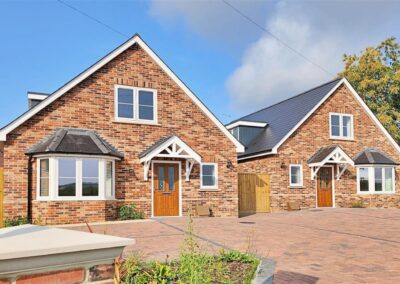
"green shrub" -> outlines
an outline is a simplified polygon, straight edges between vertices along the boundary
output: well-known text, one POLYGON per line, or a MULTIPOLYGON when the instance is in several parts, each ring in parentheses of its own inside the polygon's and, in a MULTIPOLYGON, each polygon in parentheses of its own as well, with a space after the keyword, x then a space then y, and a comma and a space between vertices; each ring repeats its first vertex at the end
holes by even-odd
POLYGON ((118 215, 118 219, 121 220, 127 220, 144 219, 144 213, 136 210, 136 206, 132 204, 133 205, 124 205, 119 208, 118 215))
POLYGON ((363 200, 362 202, 361 200, 359 201, 353 202, 351 205, 352 208, 364 208, 363 200))
POLYGON ((27 218, 25 217, 14 217, 16 218, 6 219, 4 221, 4 226, 7 227, 19 226, 20 225, 27 224, 29 223, 27 218))
POLYGON ((218 257, 220 261, 228 262, 232 262, 251 263, 256 261, 258 260, 254 257, 248 254, 233 250, 229 251, 226 251, 222 249, 220 252, 220 254, 218 257))

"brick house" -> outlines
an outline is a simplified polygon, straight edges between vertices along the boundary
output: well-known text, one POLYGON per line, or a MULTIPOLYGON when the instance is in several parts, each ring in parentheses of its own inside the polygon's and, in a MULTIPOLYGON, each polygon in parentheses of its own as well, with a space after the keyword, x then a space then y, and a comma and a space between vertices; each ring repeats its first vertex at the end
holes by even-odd
POLYGON ((209 206, 215 216, 238 216, 237 165, 237 154, 245 149, 191 91, 139 36, 135 35, 103 58, 50 95, 39 93, 28 93, 30 109, 0 130, 0 163, 4 163, 4 219, 22 216, 49 224, 112 220, 116 218, 118 207, 124 204, 134 204, 148 216, 183 215, 199 204, 209 206))
POLYGON ((400 148, 359 96, 346 79, 337 79, 231 122, 226 126, 231 132, 246 148, 245 152, 238 155, 239 173, 249 173, 268 174, 270 179, 270 202, 272 211, 287 209, 289 204, 299 204, 303 207, 349 207, 360 201, 367 207, 395 207, 400 208, 399 175, 400 148))

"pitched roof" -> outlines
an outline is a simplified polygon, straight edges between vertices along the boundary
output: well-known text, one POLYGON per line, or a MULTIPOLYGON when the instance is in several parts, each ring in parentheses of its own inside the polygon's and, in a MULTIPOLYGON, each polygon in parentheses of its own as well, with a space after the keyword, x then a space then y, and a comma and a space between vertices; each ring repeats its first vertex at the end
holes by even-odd
POLYGON ((367 148, 355 156, 354 161, 356 165, 367 164, 372 164, 391 165, 395 165, 399 164, 399 163, 386 154, 376 149, 372 148, 367 148))
POLYGON ((338 147, 341 147, 337 145, 329 145, 331 146, 322 147, 312 156, 311 156, 307 162, 308 164, 317 163, 321 162, 338 147))
POLYGON ((253 155, 258 153, 271 151, 313 108, 337 86, 341 79, 336 79, 307 91, 285 100, 238 119, 230 123, 231 124, 237 121, 245 121, 264 122, 268 124, 265 129, 248 144, 245 152, 239 155, 239 157, 244 157, 253 155))
POLYGON ((8 124, 0 130, 0 141, 6 141, 6 135, 56 100, 77 85, 104 66, 106 64, 115 58, 123 52, 135 44, 138 44, 161 68, 194 102, 210 119, 232 142, 236 147, 236 152, 244 152, 244 147, 225 127, 218 119, 184 83, 162 60, 143 40, 137 33, 135 35, 105 56, 97 62, 81 73, 61 87, 37 105, 33 107, 13 121, 8 124))
POLYGON ((144 157, 148 154, 152 152, 152 151, 156 149, 160 146, 165 142, 174 137, 174 135, 172 135, 170 136, 161 138, 152 145, 143 151, 139 154, 139 158, 143 158, 144 157))
POLYGON ((92 130, 78 129, 66 128, 62 128, 56 130, 56 131, 38 143, 29 148, 25 153, 26 155, 49 154, 72 154, 95 155, 114 156, 112 157, 123 158, 124 154, 120 152, 94 131, 92 130))

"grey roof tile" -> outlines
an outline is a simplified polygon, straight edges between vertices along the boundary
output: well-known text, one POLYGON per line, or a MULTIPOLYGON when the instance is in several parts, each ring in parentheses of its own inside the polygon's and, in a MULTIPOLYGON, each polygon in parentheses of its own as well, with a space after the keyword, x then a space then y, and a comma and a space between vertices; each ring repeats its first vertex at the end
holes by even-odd
POLYGON ((265 152, 271 151, 290 131, 292 129, 333 89, 342 78, 338 78, 295 96, 253 113, 240 118, 229 123, 233 123, 241 120, 259 122, 265 122, 268 124, 264 130, 247 145, 245 152, 239 155, 239 157, 243 157, 265 152))
POLYGON ((307 162, 309 164, 313 163, 317 163, 321 162, 338 147, 340 148, 340 146, 338 145, 329 145, 331 146, 322 147, 316 152, 311 156, 307 162))
POLYGON ((355 156, 354 161, 356 165, 367 164, 374 164, 391 165, 395 165, 399 164, 398 162, 393 159, 387 154, 376 149, 372 148, 367 148, 355 156))
POLYGON ((98 135, 95 131, 91 130, 68 128, 61 128, 28 149, 25 153, 27 155, 56 153, 63 154, 74 154, 97 155, 113 156, 115 157, 122 158, 125 156, 104 139, 98 135))

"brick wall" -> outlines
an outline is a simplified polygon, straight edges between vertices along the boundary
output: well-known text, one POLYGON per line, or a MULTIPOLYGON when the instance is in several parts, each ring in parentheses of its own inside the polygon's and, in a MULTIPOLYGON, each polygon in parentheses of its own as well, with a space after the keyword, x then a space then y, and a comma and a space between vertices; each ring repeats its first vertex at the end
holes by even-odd
MULTIPOLYGON (((163 136, 175 134, 202 156, 204 162, 213 161, 218 162, 219 184, 219 192, 199 192, 200 186, 198 164, 194 169, 190 182, 182 180, 183 212, 198 204, 211 206, 216 216, 237 216, 238 205, 237 186, 237 169, 235 146, 220 130, 141 48, 136 45, 120 55, 70 91, 9 134, 5 143, 5 217, 25 216, 27 205, 27 164, 28 158, 24 155, 24 151, 60 127, 84 128, 95 130, 110 143, 125 154, 125 160, 116 163, 116 202, 43 202, 33 201, 33 219, 41 219, 49 223, 67 223, 85 220, 92 221, 114 219, 117 205, 123 202, 136 204, 148 217, 151 213, 151 180, 143 181, 143 166, 139 161, 138 155, 163 136), (155 88, 158 93, 158 125, 119 123, 114 122, 114 84, 155 88), (233 163, 235 169, 227 169, 228 159, 233 163)), ((36 195, 36 166, 34 161, 33 166, 33 200, 36 195)))
MULTIPOLYGON (((388 154, 396 160, 400 161, 400 155, 379 129, 346 87, 342 86, 282 145, 278 150, 278 154, 245 161, 239 163, 239 172, 245 172, 268 173, 271 177, 271 204, 272 210, 278 210, 287 209, 287 201, 299 201, 303 207, 316 207, 316 188, 315 181, 311 181, 311 173, 306 161, 321 147, 333 144, 339 144, 349 156, 353 157, 367 147, 374 147, 388 154), (329 112, 335 112, 353 114, 354 124, 354 141, 335 140, 329 138, 329 112), (304 184, 303 188, 289 188, 289 167, 290 163, 302 164, 304 184), (287 167, 282 170, 281 166, 283 161, 287 167)), ((386 195, 365 195, 361 196, 357 194, 356 179, 356 169, 350 166, 339 180, 334 180, 336 207, 349 207, 356 201, 362 200, 366 206, 377 207, 400 207, 400 186, 399 167, 396 168, 396 194, 386 195)))

